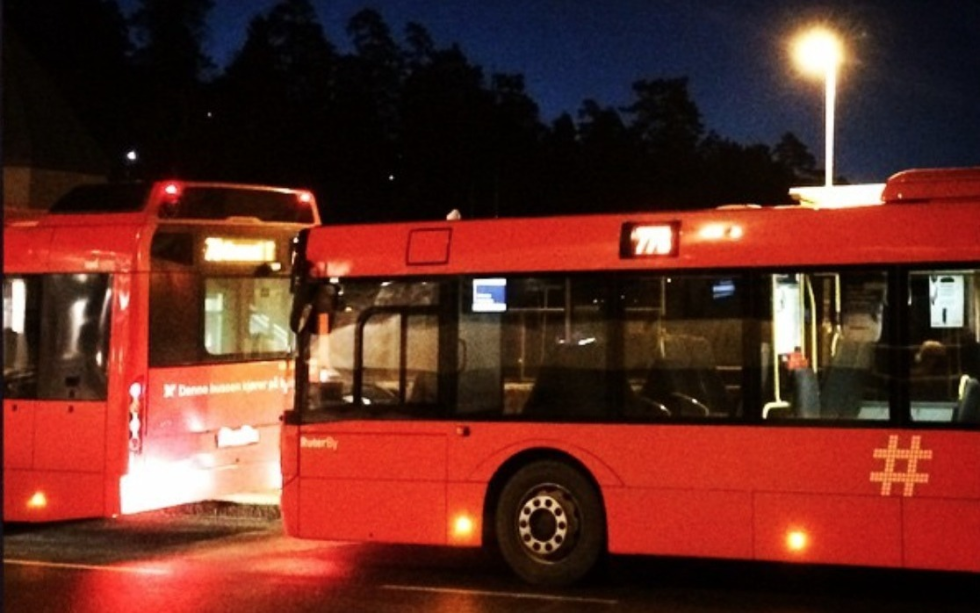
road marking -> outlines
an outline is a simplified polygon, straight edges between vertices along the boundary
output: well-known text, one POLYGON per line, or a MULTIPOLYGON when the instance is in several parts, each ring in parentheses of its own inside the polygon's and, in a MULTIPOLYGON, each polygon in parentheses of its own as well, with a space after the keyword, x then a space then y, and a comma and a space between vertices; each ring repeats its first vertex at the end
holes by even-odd
POLYGON ((408 591, 461 595, 502 597, 506 598, 539 600, 557 602, 600 604, 614 606, 620 603, 616 600, 585 597, 563 596, 517 592, 506 592, 437 587, 428 587, 401 585, 381 585, 382 589, 408 591))
POLYGON ((149 575, 165 575, 170 573, 167 570, 158 568, 144 567, 109 566, 65 563, 61 563, 16 559, 5 559, 2 561, 6 565, 30 566, 52 568, 83 570, 94 570, 149 575))

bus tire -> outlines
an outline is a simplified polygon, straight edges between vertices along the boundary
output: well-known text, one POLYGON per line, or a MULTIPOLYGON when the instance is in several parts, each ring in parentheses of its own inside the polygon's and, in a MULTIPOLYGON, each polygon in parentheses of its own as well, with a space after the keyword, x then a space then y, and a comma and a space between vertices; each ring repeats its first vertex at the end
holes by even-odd
POLYGON ((528 583, 552 587, 566 586, 579 580, 593 569, 605 549, 605 518, 599 493, 593 483, 579 471, 565 463, 554 461, 540 461, 525 466, 516 472, 505 485, 498 500, 495 517, 496 534, 499 548, 504 559, 514 572, 528 583))

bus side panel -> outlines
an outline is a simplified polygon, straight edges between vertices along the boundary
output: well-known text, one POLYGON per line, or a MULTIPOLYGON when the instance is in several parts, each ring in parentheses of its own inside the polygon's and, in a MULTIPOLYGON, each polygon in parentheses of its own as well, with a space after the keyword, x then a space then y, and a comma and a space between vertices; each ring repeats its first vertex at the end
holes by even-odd
POLYGON ((616 518, 608 525, 608 545, 611 553, 698 556, 729 558, 751 558, 753 549, 752 530, 752 496, 745 492, 706 490, 695 490, 606 488, 603 492, 609 517, 616 518))
POLYGON ((281 460, 282 488, 280 506, 283 525, 285 533, 289 535, 300 535, 301 526, 298 521, 299 505, 299 481, 298 477, 299 427, 285 425, 281 430, 280 456, 281 460))
POLYGON ((35 416, 36 410, 34 402, 23 400, 3 400, 4 410, 3 433, 4 438, 3 453, 3 466, 7 469, 15 468, 22 469, 31 467, 33 463, 33 449, 35 416))
POLYGON ((106 404, 102 402, 53 401, 49 402, 38 402, 36 415, 34 465, 39 470, 58 470, 103 473, 105 458, 105 438, 106 404))
POLYGON ((33 452, 33 456, 30 470, 5 472, 5 519, 9 521, 42 521, 105 516, 105 434, 106 404, 99 402, 54 401, 38 401, 34 403, 33 452), (28 507, 26 501, 36 494, 43 493, 44 504, 36 504, 28 507), (9 516, 6 500, 13 497, 9 516))
POLYGON ((389 543, 422 544, 446 544, 445 515, 445 483, 432 481, 353 480, 309 478, 303 477, 300 481, 300 498, 299 523, 302 537, 333 540, 374 541, 389 543))
POLYGON ((947 570, 952 569, 980 572, 980 500, 916 499, 904 500, 905 535, 905 562, 907 566, 915 568, 947 570))
POLYGON ((52 229, 34 227, 26 228, 14 228, 4 227, 3 253, 4 269, 8 271, 16 271, 23 274, 48 272, 48 257, 50 245, 54 233, 52 229))
POLYGON ((980 571, 980 449, 980 432, 968 431, 916 431, 923 456, 913 466, 907 461, 896 461, 897 476, 891 487, 895 496, 902 495, 904 514, 905 565, 910 567, 931 569, 980 571), (911 479, 910 475, 918 478, 918 483, 906 485, 901 481, 911 479))
POLYGON ((846 564, 889 567, 902 566, 902 545, 901 538, 902 512, 900 499, 869 496, 863 497, 838 495, 759 493, 755 497, 755 518, 754 522, 756 557, 764 560, 846 564))
POLYGON ((486 499, 487 483, 483 482, 475 482, 463 483, 449 482, 447 486, 447 507, 446 542, 455 546, 479 546, 483 543, 484 519, 482 512, 486 499))
POLYGON ((4 521, 17 522, 42 522, 105 516, 103 493, 103 474, 70 471, 10 470, 4 469, 4 521), (43 495, 43 502, 34 502, 39 494, 43 495))
POLYGON ((443 425, 422 424, 407 422, 350 422, 303 428, 299 443, 300 491, 299 525, 304 537, 349 540, 372 540, 397 543, 446 544, 446 439, 443 425))

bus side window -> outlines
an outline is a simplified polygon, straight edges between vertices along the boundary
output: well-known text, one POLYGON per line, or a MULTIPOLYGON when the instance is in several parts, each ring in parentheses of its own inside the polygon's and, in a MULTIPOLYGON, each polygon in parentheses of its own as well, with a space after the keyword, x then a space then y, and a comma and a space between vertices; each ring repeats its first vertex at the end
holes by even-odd
POLYGON ((977 385, 979 345, 978 337, 978 272, 974 270, 922 270, 909 273, 909 313, 907 334, 909 343, 905 348, 909 365, 908 385, 912 421, 962 424, 980 423, 980 414, 977 385))
POLYGON ((766 392, 768 402, 764 417, 788 417, 831 420, 842 419, 887 420, 889 416, 887 377, 880 374, 889 372, 888 340, 884 335, 888 310, 886 299, 887 278, 884 272, 825 272, 776 276, 774 281, 773 316, 774 353, 772 371, 775 381, 766 392))
POLYGON ((440 284, 425 282, 402 282, 352 281, 338 287, 338 308, 326 317, 330 320, 329 329, 317 330, 310 349, 310 381, 308 407, 320 411, 326 419, 431 417, 439 406, 439 318, 437 309, 440 284))
POLYGON ((38 395, 40 399, 60 400, 64 399, 93 400, 105 400, 107 392, 108 345, 110 307, 111 299, 110 276, 105 274, 65 274, 44 276, 42 284, 42 327, 38 376, 38 395))
POLYGON ((750 370, 745 362, 744 337, 747 331, 747 286, 741 276, 691 275, 654 276, 629 280, 624 283, 622 294, 625 309, 624 352, 632 387, 641 397, 662 410, 647 414, 663 418, 667 413, 672 418, 724 418, 736 413, 741 403, 743 378, 750 370))
POLYGON ((3 326, 4 344, 3 397, 11 399, 32 399, 37 397, 37 374, 40 338, 40 277, 34 276, 4 277, 3 286, 3 326))

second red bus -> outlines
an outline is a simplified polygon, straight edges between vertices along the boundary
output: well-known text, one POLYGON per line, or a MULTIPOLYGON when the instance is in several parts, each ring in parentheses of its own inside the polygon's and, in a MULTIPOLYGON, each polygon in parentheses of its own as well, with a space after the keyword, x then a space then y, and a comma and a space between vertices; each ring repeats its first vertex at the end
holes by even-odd
POLYGON ((295 406, 285 416, 282 447, 283 517, 287 533, 304 538, 473 546, 494 542, 515 573, 534 584, 561 585, 580 579, 608 552, 980 572, 980 169, 905 172, 892 177, 875 200, 853 207, 748 207, 550 218, 459 221, 314 228, 302 234, 296 256, 294 326, 299 332, 295 406))

